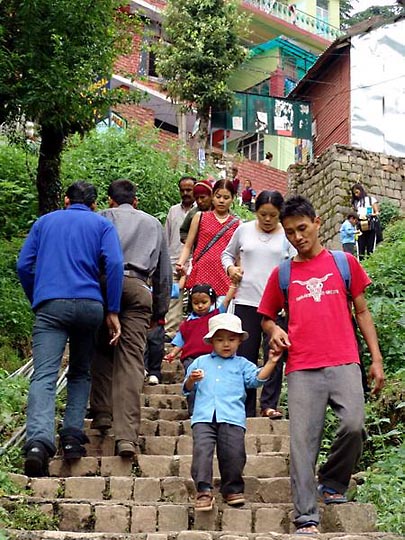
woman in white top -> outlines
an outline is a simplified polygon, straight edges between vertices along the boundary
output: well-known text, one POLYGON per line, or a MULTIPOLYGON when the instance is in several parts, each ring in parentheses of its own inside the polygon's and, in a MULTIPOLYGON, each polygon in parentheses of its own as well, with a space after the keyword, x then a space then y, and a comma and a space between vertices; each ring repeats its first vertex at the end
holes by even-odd
POLYGON ((380 225, 378 219, 379 209, 377 201, 374 197, 368 195, 362 185, 358 183, 351 188, 352 196, 351 203, 359 218, 359 227, 362 233, 358 239, 358 245, 359 257, 360 261, 364 258, 366 251, 369 256, 374 251, 376 243, 376 235, 377 229, 380 225))
MULTIPOLYGON (((278 191, 261 191, 255 202, 256 220, 241 224, 236 230, 221 257, 223 267, 231 279, 239 284, 234 301, 235 309, 235 314, 241 318, 243 326, 249 333, 249 338, 238 348, 238 354, 244 356, 257 365, 260 346, 264 337, 263 346, 265 358, 268 353, 268 342, 261 328, 261 316, 256 312, 267 281, 273 269, 281 263, 283 259, 293 256, 297 253, 285 236, 284 230, 279 221, 279 215, 284 201, 282 196, 278 191)), ((263 388, 261 398, 261 415, 274 419, 282 418, 282 413, 276 409, 281 389, 283 362, 279 362, 270 380, 266 382, 263 388)), ((256 415, 256 390, 248 390, 246 402, 246 415, 251 417, 256 415)))

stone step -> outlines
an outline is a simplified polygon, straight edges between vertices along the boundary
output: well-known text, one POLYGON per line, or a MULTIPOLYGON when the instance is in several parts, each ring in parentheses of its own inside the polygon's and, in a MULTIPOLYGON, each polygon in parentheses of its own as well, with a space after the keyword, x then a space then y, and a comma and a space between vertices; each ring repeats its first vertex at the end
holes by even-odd
MULTIPOLYGON (((192 449, 193 443, 191 435, 145 435, 139 437, 138 442, 139 452, 143 454, 156 455, 179 455, 192 454, 192 449)), ((249 434, 245 436, 246 450, 247 454, 265 454, 271 452, 276 452, 289 453, 289 437, 285 435, 262 434, 262 435, 249 434)), ((87 456, 113 456, 115 449, 115 437, 111 434, 102 435, 96 430, 91 430, 88 434, 90 443, 86 444, 87 456)))
MULTIPOLYGON (((58 456, 49 462, 49 472, 51 477, 92 476, 131 476, 161 478, 168 476, 190 477, 192 455, 179 455, 171 456, 138 454, 132 459, 125 459, 117 456, 86 457, 68 463, 58 456)), ((266 454, 253 455, 247 454, 247 461, 244 471, 245 475, 261 478, 269 478, 283 476, 288 476, 288 454, 279 452, 270 452, 266 454)), ((217 460, 214 460, 214 476, 219 476, 217 460)))
POLYGON ((174 395, 182 395, 182 387, 183 387, 182 383, 174 383, 170 384, 166 384, 150 385, 145 384, 142 393, 145 395, 161 394, 174 395))
MULTIPOLYGON (((149 436, 154 435, 165 436, 192 435, 192 430, 187 411, 179 411, 150 409, 146 407, 141 409, 141 416, 140 435, 149 436)), ((246 419, 246 431, 247 435, 260 435, 269 434, 283 436, 289 436, 289 420, 282 420, 272 421, 266 418, 258 417, 246 419)), ((87 435, 100 435, 99 430, 91 430, 91 419, 85 419, 85 427, 87 435)))
MULTIPOLYGON (((37 498, 79 499, 94 500, 131 500, 138 504, 164 502, 191 503, 195 495, 195 489, 193 481, 188 477, 141 478, 128 476, 122 477, 109 477, 95 476, 91 477, 43 478, 29 478, 23 475, 18 475, 17 481, 25 489, 29 489, 33 496, 37 498)), ((290 477, 259 478, 251 476, 244 476, 246 500, 250 503, 291 503, 290 477)), ((214 479, 215 493, 219 491, 220 480, 218 476, 214 479)))
MULTIPOLYGON (((297 535, 293 534, 284 534, 268 532, 255 534, 253 533, 234 532, 227 534, 221 531, 203 531, 196 530, 192 531, 188 531, 164 533, 163 532, 139 533, 126 533, 120 534, 79 532, 81 533, 58 531, 12 531, 13 539, 18 540, 297 540, 297 535)), ((310 539, 325 540, 403 540, 403 537, 389 533, 378 532, 362 533, 357 533, 336 532, 332 533, 324 533, 314 536, 306 536, 310 539)))
MULTIPOLYGON (((142 533, 198 531, 220 531, 231 535, 235 533, 259 533, 269 535, 268 531, 275 533, 291 533, 295 529, 291 523, 292 504, 262 504, 250 503, 240 508, 233 508, 225 505, 218 496, 213 510, 209 512, 195 512, 192 504, 178 504, 159 502, 154 504, 140 505, 130 501, 99 501, 47 499, 38 499, 34 497, 28 497, 23 500, 29 504, 39 505, 40 509, 52 517, 58 525, 59 531, 74 531, 124 533, 142 533)), ((376 514, 373 505, 369 504, 348 503, 343 505, 321 505, 320 512, 321 517, 320 528, 322 532, 346 532, 355 533, 375 531, 376 514)), ((19 505, 23 499, 19 496, 0 501, 4 506, 19 505)))

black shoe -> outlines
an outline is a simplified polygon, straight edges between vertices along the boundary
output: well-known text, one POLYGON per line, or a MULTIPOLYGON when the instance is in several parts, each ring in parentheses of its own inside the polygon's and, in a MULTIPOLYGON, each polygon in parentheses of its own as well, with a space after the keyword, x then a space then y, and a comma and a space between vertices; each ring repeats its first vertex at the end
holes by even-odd
POLYGON ((49 455, 45 446, 41 442, 33 441, 29 446, 26 452, 24 467, 24 471, 26 476, 31 477, 41 477, 48 476, 48 467, 49 455))
POLYGON ((89 442, 87 436, 83 435, 80 441, 76 436, 65 436, 61 437, 61 443, 63 454, 64 459, 68 461, 70 460, 79 459, 87 455, 86 448, 80 443, 89 442))

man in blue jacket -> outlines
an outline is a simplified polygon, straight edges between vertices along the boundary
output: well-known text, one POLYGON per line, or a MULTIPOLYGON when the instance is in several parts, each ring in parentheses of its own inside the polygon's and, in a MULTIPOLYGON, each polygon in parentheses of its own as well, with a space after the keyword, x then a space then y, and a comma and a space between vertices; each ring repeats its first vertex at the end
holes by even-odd
POLYGON ((112 343, 117 343, 120 333, 119 313, 123 276, 123 258, 118 235, 112 223, 94 212, 97 194, 95 187, 85 182, 76 182, 67 189, 65 200, 66 209, 53 212, 43 216, 34 224, 21 251, 17 265, 18 276, 35 313, 33 333, 33 352, 34 372, 30 382, 27 412, 27 441, 25 445, 25 473, 29 476, 43 476, 47 474, 48 459, 56 453, 54 430, 56 383, 66 343, 69 338, 69 368, 67 378, 67 402, 62 429, 60 433, 64 458, 68 460, 80 458, 86 454, 84 446, 88 439, 82 431, 90 389, 90 361, 93 349, 95 333, 104 318, 104 302, 100 285, 100 274, 106 274, 106 319, 112 343))

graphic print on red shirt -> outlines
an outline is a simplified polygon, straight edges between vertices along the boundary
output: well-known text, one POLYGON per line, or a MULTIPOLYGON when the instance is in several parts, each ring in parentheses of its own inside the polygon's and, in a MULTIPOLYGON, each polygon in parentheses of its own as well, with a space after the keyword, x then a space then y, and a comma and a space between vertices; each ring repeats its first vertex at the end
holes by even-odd
MULTIPOLYGON (((358 349, 347 301, 346 287, 332 256, 325 248, 313 259, 301 262, 292 261, 288 298, 289 313, 288 334, 291 345, 288 352, 286 373, 298 370, 311 369, 355 363, 359 363, 358 349)), ((277 314, 284 306, 284 296, 279 286, 278 268, 276 268, 269 278, 258 309, 259 313, 275 320, 277 314)), ((351 275, 351 294, 354 299, 360 295, 371 282, 365 271, 353 256, 347 253, 351 275)))

